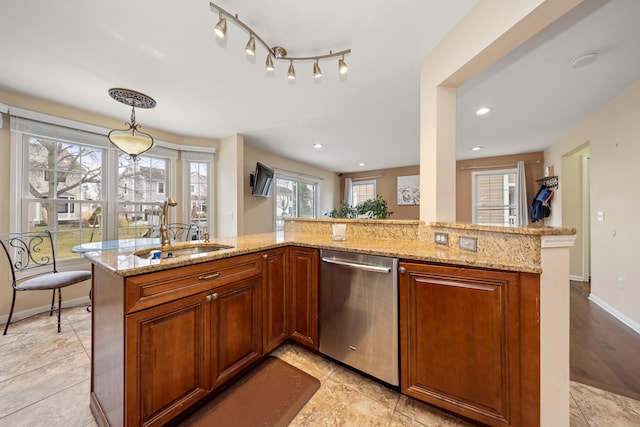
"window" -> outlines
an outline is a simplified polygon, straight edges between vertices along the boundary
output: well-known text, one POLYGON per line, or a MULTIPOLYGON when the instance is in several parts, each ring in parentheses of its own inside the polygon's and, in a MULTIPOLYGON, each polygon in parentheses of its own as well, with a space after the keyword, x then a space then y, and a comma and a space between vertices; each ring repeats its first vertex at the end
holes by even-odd
POLYGON ((190 219, 190 223, 197 226, 201 233, 209 231, 210 227, 208 208, 209 201, 211 198, 211 189, 209 183, 209 178, 212 174, 212 160, 211 156, 203 155, 199 153, 183 153, 183 159, 191 159, 186 161, 188 166, 183 167, 188 176, 185 180, 188 184, 190 191, 188 195, 188 202, 184 204, 190 211, 183 213, 190 219))
POLYGON ((146 155, 139 156, 136 161, 131 161, 126 154, 118 154, 117 203, 117 239, 126 239, 151 236, 154 229, 160 225, 160 217, 163 203, 166 198, 164 194, 158 191, 161 182, 163 191, 168 174, 168 159, 146 155))
MULTIPOLYGON (((139 237, 148 234, 151 227, 159 225, 161 208, 167 194, 176 195, 175 176, 178 147, 157 140, 154 147, 134 162, 108 143, 105 130, 97 127, 17 109, 12 110, 11 120, 12 150, 11 190, 10 227, 17 230, 35 230, 47 228, 52 231, 56 248, 56 256, 60 259, 79 259, 80 255, 70 251, 74 245, 93 241, 139 237)), ((196 166, 196 177, 193 181, 185 180, 185 190, 193 186, 199 193, 192 194, 181 193, 184 199, 182 208, 189 214, 192 210, 191 197, 197 220, 206 222, 207 202, 210 198, 212 175, 209 170, 213 162, 213 153, 210 149, 195 147, 207 155, 209 160, 196 166)), ((169 210, 170 219, 178 217, 180 212, 169 210)))
POLYGON ((516 183, 517 169, 481 172, 472 172, 473 188, 473 222, 477 224, 504 226, 514 226, 517 222, 517 203, 518 197, 516 183))
MULTIPOLYGON (((11 224, 21 230, 38 230, 46 228, 52 231, 56 248, 56 256, 61 259, 79 256, 70 252, 71 247, 83 241, 89 241, 90 218, 95 211, 103 208, 105 197, 103 189, 104 175, 103 163, 106 151, 96 135, 12 117, 11 121, 12 137, 16 159, 11 179, 17 185, 11 186, 20 192, 12 200, 19 202, 10 210, 15 217, 11 224)), ((94 237, 99 240, 100 229, 94 230, 94 237)))
POLYGON ((295 177, 280 174, 276 172, 275 183, 275 207, 276 211, 275 218, 275 231, 284 231, 284 217, 313 218, 318 217, 319 179, 295 177))
POLYGON ((355 206, 367 200, 376 198, 376 180, 370 181, 361 181, 352 183, 352 196, 351 205, 355 206))

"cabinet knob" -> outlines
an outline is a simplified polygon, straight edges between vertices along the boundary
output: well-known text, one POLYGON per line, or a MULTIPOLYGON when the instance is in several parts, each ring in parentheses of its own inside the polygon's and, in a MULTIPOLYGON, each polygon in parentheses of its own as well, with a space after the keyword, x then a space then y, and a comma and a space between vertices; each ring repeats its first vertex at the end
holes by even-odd
POLYGON ((406 272, 406 268, 404 267, 399 267, 398 271, 402 274, 406 272))
POLYGON ((214 294, 208 295, 205 298, 205 300, 208 302, 210 302, 218 299, 218 294, 216 293, 212 293, 214 294))
POLYGON ((264 258, 262 259, 266 259, 264 260, 268 259, 268 255, 266 254, 265 253, 262 257, 264 258))

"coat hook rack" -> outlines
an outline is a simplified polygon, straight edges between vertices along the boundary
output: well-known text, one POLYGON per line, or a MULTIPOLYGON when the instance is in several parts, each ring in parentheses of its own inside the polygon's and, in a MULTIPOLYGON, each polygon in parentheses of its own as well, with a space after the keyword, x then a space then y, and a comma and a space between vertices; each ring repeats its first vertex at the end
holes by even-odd
POLYGON ((549 176, 539 179, 537 179, 536 182, 539 182, 541 186, 550 187, 554 189, 558 189, 559 184, 559 180, 558 176, 549 176))

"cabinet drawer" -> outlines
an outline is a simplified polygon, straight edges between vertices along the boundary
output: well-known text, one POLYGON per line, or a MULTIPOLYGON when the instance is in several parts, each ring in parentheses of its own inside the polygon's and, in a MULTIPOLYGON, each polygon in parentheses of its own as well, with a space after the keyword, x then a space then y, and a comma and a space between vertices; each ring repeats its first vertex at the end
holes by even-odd
POLYGON ((126 279, 125 288, 125 313, 129 313, 212 289, 239 280, 257 275, 262 274, 263 262, 261 254, 251 254, 219 260, 137 276, 133 276, 126 279))

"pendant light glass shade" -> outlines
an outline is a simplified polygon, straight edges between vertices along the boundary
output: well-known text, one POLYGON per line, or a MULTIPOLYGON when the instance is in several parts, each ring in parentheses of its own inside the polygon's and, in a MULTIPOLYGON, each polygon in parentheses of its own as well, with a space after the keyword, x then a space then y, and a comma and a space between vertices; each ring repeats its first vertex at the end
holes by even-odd
POLYGON ((216 25, 214 29, 214 32, 218 37, 223 38, 226 36, 227 27, 226 18, 222 17, 221 13, 220 15, 220 19, 216 25))
POLYGON ((316 61, 313 66, 313 71, 315 79, 316 78, 318 78, 322 76, 322 73, 319 66, 318 61, 316 61))
POLYGON ((293 65, 293 61, 291 61, 290 64, 288 71, 288 78, 291 80, 295 79, 295 70, 293 65))
POLYGON ((112 130, 108 135, 110 142, 119 149, 128 155, 134 160, 140 155, 152 148, 154 144, 153 138, 148 134, 138 131, 129 133, 125 130, 112 130))

